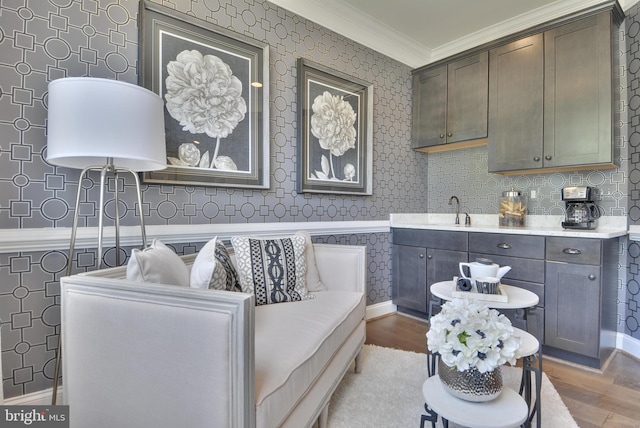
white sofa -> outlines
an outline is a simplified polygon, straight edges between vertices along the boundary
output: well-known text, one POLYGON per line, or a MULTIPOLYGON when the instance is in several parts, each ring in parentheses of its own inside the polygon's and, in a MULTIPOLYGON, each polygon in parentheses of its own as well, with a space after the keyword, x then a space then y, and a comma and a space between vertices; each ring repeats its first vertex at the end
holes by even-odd
MULTIPOLYGON (((113 428, 174 427, 294 427, 325 426, 330 397, 355 358, 357 363, 365 338, 366 247, 340 245, 314 244, 316 260, 321 280, 330 290, 315 292, 315 299, 255 307, 253 294, 219 291, 126 281, 125 266, 66 277, 61 280, 64 400, 70 407, 71 427, 113 428)), ((195 255, 182 257, 187 264, 192 263, 195 255)))

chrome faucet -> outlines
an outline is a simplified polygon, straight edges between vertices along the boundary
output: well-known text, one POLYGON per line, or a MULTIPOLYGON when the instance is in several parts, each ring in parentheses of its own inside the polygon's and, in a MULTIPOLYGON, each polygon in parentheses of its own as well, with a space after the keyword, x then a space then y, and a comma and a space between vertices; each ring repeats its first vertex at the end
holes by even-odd
POLYGON ((460 208, 460 204, 459 200, 457 196, 451 196, 449 200, 448 205, 452 205, 452 203, 455 199, 456 205, 456 210, 455 225, 460 224, 459 216, 460 208))

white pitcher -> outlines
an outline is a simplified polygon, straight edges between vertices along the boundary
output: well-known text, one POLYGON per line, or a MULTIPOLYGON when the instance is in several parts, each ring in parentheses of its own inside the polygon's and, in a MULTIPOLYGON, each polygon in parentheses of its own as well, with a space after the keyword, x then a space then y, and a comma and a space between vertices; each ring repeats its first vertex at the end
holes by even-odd
POLYGON ((475 279, 478 277, 495 277, 500 279, 511 270, 511 266, 505 266, 501 267, 497 264, 488 259, 477 259, 477 261, 467 263, 463 262, 459 263, 460 277, 472 279, 475 284, 475 279), (469 271, 469 276, 467 276, 464 269, 466 267, 469 271))

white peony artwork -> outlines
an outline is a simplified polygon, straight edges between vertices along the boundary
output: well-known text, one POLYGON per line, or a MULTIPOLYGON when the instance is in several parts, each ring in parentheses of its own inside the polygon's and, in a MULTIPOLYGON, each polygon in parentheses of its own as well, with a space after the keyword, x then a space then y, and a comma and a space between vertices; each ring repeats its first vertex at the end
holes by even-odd
POLYGON ((372 195, 373 147, 373 85, 369 83, 304 58, 298 58, 297 64, 298 70, 298 136, 297 177, 296 190, 300 193, 312 193, 366 195, 372 195))
POLYGON ((269 44, 150 1, 142 1, 139 15, 140 41, 140 64, 139 73, 141 85, 159 94, 165 103, 164 120, 167 169, 143 173, 143 181, 151 183, 165 183, 174 185, 230 187, 250 189, 268 189, 270 185, 269 80, 269 44))
POLYGON ((325 180, 340 180, 352 181, 357 172, 353 164, 347 163, 342 171, 343 175, 340 177, 336 175, 333 162, 333 157, 341 157, 348 149, 354 149, 357 135, 355 124, 357 116, 351 105, 340 95, 332 95, 329 91, 325 91, 315 98, 312 106, 311 125, 311 132, 318 140, 321 147, 329 152, 329 159, 323 154, 321 158, 321 171, 316 170, 312 177, 325 180))
POLYGON ((180 123, 183 130, 195 134, 204 134, 217 140, 211 156, 208 150, 202 153, 199 141, 181 144, 178 149, 178 157, 168 157, 169 165, 206 168, 213 168, 221 170, 237 170, 237 166, 229 156, 219 156, 221 139, 228 137, 245 117, 247 106, 242 96, 242 83, 233 73, 230 67, 215 55, 204 55, 196 50, 182 50, 175 59, 167 64, 166 92, 165 97, 167 110, 171 117, 180 123))

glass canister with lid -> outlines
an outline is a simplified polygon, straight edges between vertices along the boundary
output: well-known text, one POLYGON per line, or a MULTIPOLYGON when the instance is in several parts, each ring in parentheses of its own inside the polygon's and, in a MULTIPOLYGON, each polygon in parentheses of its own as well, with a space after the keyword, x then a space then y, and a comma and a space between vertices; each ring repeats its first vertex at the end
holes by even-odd
POLYGON ((524 227, 526 223, 527 204, 526 197, 522 192, 512 189, 513 190, 503 192, 499 204, 499 226, 516 227, 524 227))

